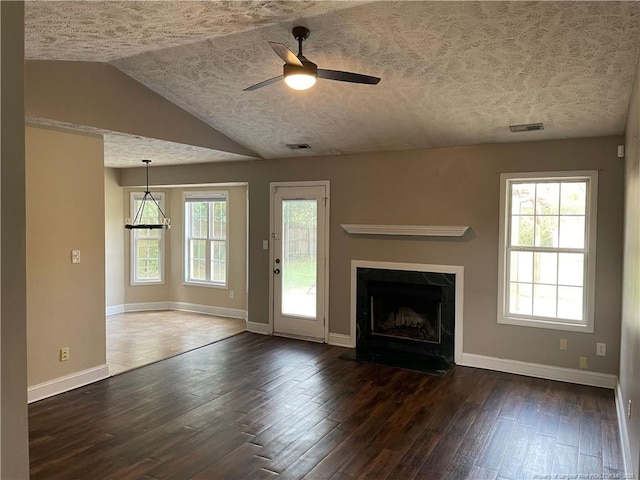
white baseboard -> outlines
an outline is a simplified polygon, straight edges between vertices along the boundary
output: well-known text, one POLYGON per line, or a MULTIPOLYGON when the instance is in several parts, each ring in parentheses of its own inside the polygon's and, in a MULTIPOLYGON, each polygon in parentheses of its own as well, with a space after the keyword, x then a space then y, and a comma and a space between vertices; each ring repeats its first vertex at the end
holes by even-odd
POLYGON ((267 335, 271 335, 272 333, 269 324, 258 323, 256 322, 247 321, 246 324, 247 331, 260 334, 267 335))
POLYGON ((625 473, 628 474, 633 474, 633 466, 627 426, 627 414, 626 403, 622 393, 621 387, 619 382, 617 382, 615 393, 615 399, 618 422, 620 437, 625 473))
POLYGON ((216 316, 235 318, 246 320, 247 314, 246 310, 196 304, 181 302, 146 302, 142 303, 129 303, 112 307, 108 307, 105 315, 109 315, 117 313, 130 312, 156 311, 169 310, 183 311, 199 313, 216 316))
POLYGON ((124 305, 124 311, 127 312, 158 311, 163 310, 169 310, 170 302, 145 302, 143 303, 128 303, 124 305))
POLYGON ((331 345, 336 346, 350 348, 355 348, 355 342, 350 335, 339 334, 329 332, 327 343, 331 345))
POLYGON ((169 309, 174 310, 200 313, 210 315, 234 318, 246 320, 247 316, 246 310, 236 309, 231 308, 202 305, 182 302, 169 302, 169 309))
POLYGON ((28 403, 30 403, 62 393, 109 377, 108 365, 104 364, 99 366, 77 372, 45 382, 33 386, 28 388, 28 403))
POLYGON ((461 361, 457 363, 461 365, 505 372, 540 378, 584 385, 614 389, 617 383, 617 377, 614 375, 588 371, 525 362, 498 358, 468 353, 463 353, 461 361))
POLYGON ((107 307, 106 308, 106 316, 123 313, 125 312, 125 307, 124 303, 119 305, 115 305, 107 307))

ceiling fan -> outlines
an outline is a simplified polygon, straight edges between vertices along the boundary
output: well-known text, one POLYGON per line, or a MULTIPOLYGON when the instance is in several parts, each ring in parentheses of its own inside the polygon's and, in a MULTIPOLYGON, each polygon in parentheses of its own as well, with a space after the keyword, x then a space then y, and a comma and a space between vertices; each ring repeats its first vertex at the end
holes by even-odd
POLYGON ((285 63, 283 67, 283 74, 258 83, 244 89, 243 91, 250 91, 270 85, 284 79, 288 86, 297 90, 305 90, 313 86, 318 78, 346 82, 375 85, 379 83, 380 78, 356 73, 333 70, 319 69, 316 64, 308 60, 302 53, 302 43, 309 37, 310 31, 306 27, 298 26, 293 28, 292 33, 294 37, 298 42, 298 55, 294 54, 286 45, 276 42, 268 42, 274 51, 285 63))

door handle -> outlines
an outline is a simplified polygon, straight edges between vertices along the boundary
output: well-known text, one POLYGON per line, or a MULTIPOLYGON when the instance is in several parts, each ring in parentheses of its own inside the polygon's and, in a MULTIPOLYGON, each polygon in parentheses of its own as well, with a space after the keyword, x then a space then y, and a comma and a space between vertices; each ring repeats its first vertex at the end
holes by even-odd
POLYGON ((280 273, 280 269, 276 268, 274 271, 274 275, 275 273, 276 275, 280 273))

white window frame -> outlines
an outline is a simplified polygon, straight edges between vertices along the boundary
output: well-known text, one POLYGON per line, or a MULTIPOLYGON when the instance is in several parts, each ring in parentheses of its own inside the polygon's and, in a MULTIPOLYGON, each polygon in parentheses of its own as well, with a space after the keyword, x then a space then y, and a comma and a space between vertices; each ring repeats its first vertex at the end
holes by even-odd
MULTIPOLYGON (((190 286, 199 286, 203 287, 227 289, 229 282, 229 226, 230 220, 229 213, 230 209, 229 192, 224 190, 214 190, 216 191, 196 192, 183 192, 182 212, 183 212, 183 233, 182 237, 183 243, 183 285, 190 286), (186 207, 188 203, 202 201, 208 202, 213 200, 218 201, 224 200, 226 204, 226 216, 225 245, 226 251, 225 278, 225 282, 203 281, 189 279, 189 262, 188 227, 189 229, 186 207)), ((210 262, 208 257, 207 266, 207 271, 209 274, 210 262)), ((210 255, 210 249, 207 247, 207 255, 210 255)), ((206 238, 208 242, 213 239, 206 238)))
MULTIPOLYGON (((594 331, 596 246, 598 171, 568 171, 566 172, 547 172, 505 173, 501 174, 500 201, 498 295, 498 323, 504 324, 590 333, 594 331), (512 183, 531 182, 564 182, 572 180, 583 180, 587 182, 585 221, 585 243, 584 250, 585 260, 583 289, 583 320, 579 321, 556 318, 541 317, 532 315, 517 315, 508 313, 509 297, 509 243, 511 226, 510 222, 511 200, 511 187, 512 183)), ((539 251, 539 247, 533 247, 531 251, 539 251)), ((563 251, 555 248, 550 251, 563 251)))
MULTIPOLYGON (((132 229, 130 239, 130 282, 131 286, 151 285, 159 285, 164 284, 165 273, 164 268, 165 263, 164 256, 165 255, 164 240, 165 233, 164 229, 156 230, 160 232, 159 249, 159 270, 160 280, 154 280, 138 279, 136 270, 137 262, 137 254, 136 241, 139 234, 146 230, 140 229, 132 229)), ((143 200, 144 192, 130 192, 130 218, 135 218, 136 212, 136 200, 143 200)), ((164 211, 165 196, 164 193, 158 192, 156 193, 152 192, 153 196, 159 204, 160 208, 164 211)))

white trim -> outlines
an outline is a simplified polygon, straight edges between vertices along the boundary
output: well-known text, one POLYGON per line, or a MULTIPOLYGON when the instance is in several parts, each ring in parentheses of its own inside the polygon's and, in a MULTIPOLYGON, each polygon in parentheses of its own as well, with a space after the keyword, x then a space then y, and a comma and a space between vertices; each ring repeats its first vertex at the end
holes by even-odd
POLYGON ((255 322, 247 321, 246 324, 247 331, 254 333, 265 335, 270 335, 272 334, 271 330, 271 326, 268 324, 259 323, 255 322))
POLYGON ((533 377, 591 386, 614 389, 618 378, 614 375, 588 371, 526 362, 467 353, 463 353, 461 361, 456 363, 460 365, 516 374, 533 377))
POLYGON ((232 308, 211 306, 181 302, 169 302, 169 310, 192 312, 216 316, 226 317, 246 320, 247 316, 247 311, 245 310, 232 308))
POLYGON ((123 304, 118 304, 120 305, 115 305, 106 307, 105 314, 107 316, 123 313, 125 312, 125 305, 123 304))
POLYGON ((323 341, 328 344, 329 334, 329 325, 330 321, 329 314, 329 276, 330 228, 330 180, 319 180, 315 181, 274 182, 270 182, 269 199, 270 214, 269 223, 270 228, 269 243, 269 328, 268 334, 274 334, 274 311, 275 307, 274 296, 273 274, 272 274, 276 251, 275 253, 273 246, 273 234, 275 227, 274 197, 278 187, 324 187, 325 191, 325 206, 324 210, 325 216, 323 228, 324 228, 324 253, 325 257, 324 268, 324 303, 323 307, 324 327, 324 334, 323 341))
POLYGON ((330 345, 349 348, 355 348, 355 338, 349 335, 340 334, 334 333, 328 333, 328 339, 327 343, 330 345))
MULTIPOLYGON (((130 269, 130 273, 129 283, 131 287, 137 286, 154 285, 163 285, 165 282, 165 229, 160 229, 159 244, 159 270, 160 280, 138 280, 136 274, 136 242, 135 238, 137 234, 138 230, 130 230, 129 245, 130 269)), ((137 213, 135 206, 138 199, 142 200, 144 196, 144 192, 135 191, 131 191, 129 195, 129 210, 132 220, 137 213)), ((166 214, 166 197, 165 192, 150 192, 153 197, 157 202, 161 210, 166 214)))
MULTIPOLYGON (((193 286, 213 288, 228 289, 229 281, 229 256, 230 244, 229 240, 230 196, 228 190, 211 190, 209 191, 183 191, 182 196, 182 256, 183 260, 182 269, 182 284, 186 286, 193 286), (188 277, 191 272, 188 272, 189 260, 189 251, 187 234, 188 216, 186 207, 188 203, 195 203, 199 202, 225 202, 226 227, 224 242, 225 246, 225 279, 224 283, 210 280, 190 280, 188 277)), ((211 254, 209 246, 212 241, 220 241, 220 239, 210 238, 211 229, 208 230, 206 239, 202 239, 207 241, 206 255, 207 259, 206 264, 206 275, 209 279, 211 275, 211 254)), ((213 212, 209 212, 208 222, 212 220, 213 212)))
POLYGON ((73 373, 48 381, 38 384, 28 388, 28 403, 30 403, 62 393, 108 378, 110 376, 107 363, 99 366, 73 373))
POLYGON ((627 425, 627 420, 626 403, 621 388, 620 382, 618 380, 615 390, 615 399, 618 422, 622 453, 624 464, 625 474, 633 474, 633 465, 627 425))
POLYGON ((129 303, 124 305, 124 311, 128 312, 155 311, 168 310, 170 309, 170 302, 145 302, 143 303, 129 303))
MULTIPOLYGON (((594 170, 581 171, 532 172, 518 173, 501 173, 500 178, 500 202, 499 229, 497 323, 522 326, 589 333, 594 333, 595 289, 598 177, 598 172, 594 170), (546 248, 550 252, 579 251, 585 255, 585 266, 583 292, 583 321, 575 321, 558 318, 537 317, 532 314, 521 315, 511 314, 507 311, 508 295, 509 247, 509 242, 511 224, 509 216, 511 208, 510 186, 521 181, 542 182, 552 181, 564 182, 573 180, 586 181, 588 186, 585 215, 585 242, 584 249, 578 249, 546 248)), ((544 247, 531 247, 532 251, 544 251, 544 247)))
POLYGON ((347 232, 351 234, 366 235, 384 235, 407 236, 429 236, 452 237, 462 237, 470 227, 468 226, 444 226, 400 225, 376 225, 354 224, 341 224, 341 227, 347 232))
POLYGON ((231 308, 205 305, 182 302, 148 302, 144 303, 133 303, 123 305, 123 312, 133 312, 156 311, 170 310, 192 312, 210 315, 234 318, 246 320, 247 316, 246 310, 231 308))
POLYGON ((350 325, 350 336, 355 342, 356 334, 356 313, 357 291, 357 267, 366 268, 411 271, 422 272, 445 273, 453 274, 456 276, 455 289, 455 325, 454 348, 454 362, 457 363, 461 360, 463 353, 464 283, 464 267, 452 265, 440 265, 371 261, 351 260, 351 302, 350 325))

